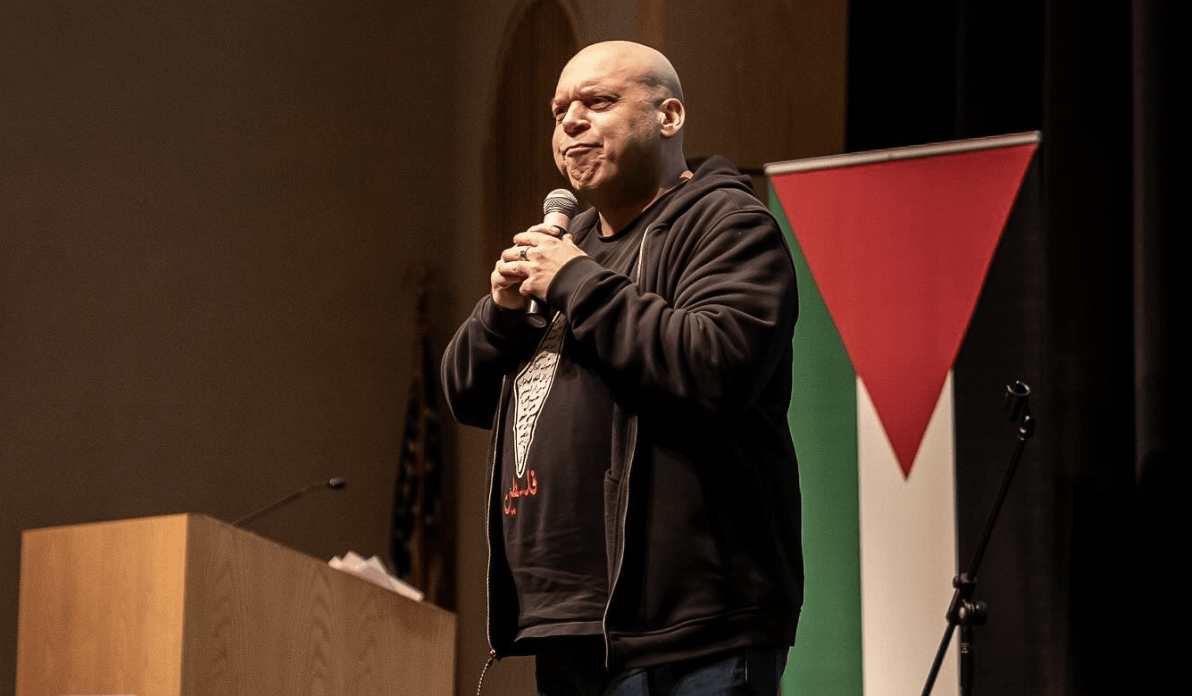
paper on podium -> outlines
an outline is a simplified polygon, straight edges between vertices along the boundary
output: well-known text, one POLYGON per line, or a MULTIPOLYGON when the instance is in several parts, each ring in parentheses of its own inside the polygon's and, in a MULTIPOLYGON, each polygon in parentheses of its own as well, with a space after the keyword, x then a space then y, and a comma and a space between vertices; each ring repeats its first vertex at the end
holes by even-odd
POLYGON ((342 559, 338 556, 331 559, 328 564, 333 568, 350 573, 384 588, 416 601, 422 601, 425 594, 411 585, 392 575, 377 556, 373 556, 366 560, 361 556, 353 551, 348 551, 342 559))

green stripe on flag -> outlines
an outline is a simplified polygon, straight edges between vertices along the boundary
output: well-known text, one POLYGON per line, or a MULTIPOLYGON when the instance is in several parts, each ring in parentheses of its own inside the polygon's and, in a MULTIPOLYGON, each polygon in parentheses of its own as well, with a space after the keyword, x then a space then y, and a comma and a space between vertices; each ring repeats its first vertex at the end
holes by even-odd
POLYGON ((789 420, 799 459, 802 500, 806 594, 797 637, 783 681, 785 695, 856 696, 862 694, 862 674, 856 374, 772 186, 769 195, 773 211, 790 244, 798 278, 800 313, 794 337, 793 391, 789 420))

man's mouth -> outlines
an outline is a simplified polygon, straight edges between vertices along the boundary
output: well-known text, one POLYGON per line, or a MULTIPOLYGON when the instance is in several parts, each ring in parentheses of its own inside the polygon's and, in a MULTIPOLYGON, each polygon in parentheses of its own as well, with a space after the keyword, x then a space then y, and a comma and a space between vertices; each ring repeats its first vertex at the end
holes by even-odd
POLYGON ((579 155, 596 148, 596 144, 578 143, 568 146, 564 151, 564 156, 572 156, 579 155))

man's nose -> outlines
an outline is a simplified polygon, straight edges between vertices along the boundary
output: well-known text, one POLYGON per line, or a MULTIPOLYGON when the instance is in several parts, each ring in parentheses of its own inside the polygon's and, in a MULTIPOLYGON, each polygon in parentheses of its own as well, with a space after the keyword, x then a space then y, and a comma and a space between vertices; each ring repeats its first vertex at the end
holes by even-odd
POLYGON ((580 101, 570 103, 561 123, 565 132, 569 134, 578 130, 587 123, 585 107, 580 101))

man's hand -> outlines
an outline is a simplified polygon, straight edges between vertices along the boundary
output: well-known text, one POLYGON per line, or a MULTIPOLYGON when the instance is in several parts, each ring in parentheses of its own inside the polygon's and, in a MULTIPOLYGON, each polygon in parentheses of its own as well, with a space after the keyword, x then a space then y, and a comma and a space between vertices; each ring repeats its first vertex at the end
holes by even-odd
POLYGON ((511 310, 520 310, 525 308, 528 303, 527 299, 520 294, 520 287, 525 277, 525 271, 519 266, 521 247, 515 246, 503 250, 490 276, 491 293, 493 301, 498 307, 511 310))
POLYGON ((557 231, 554 227, 545 224, 532 227, 513 237, 514 246, 503 251, 491 277, 493 301, 499 306, 508 309, 520 309, 526 305, 528 295, 544 300, 555 275, 562 266, 573 258, 586 255, 573 241, 571 235, 565 235, 561 239, 554 236, 557 231))

